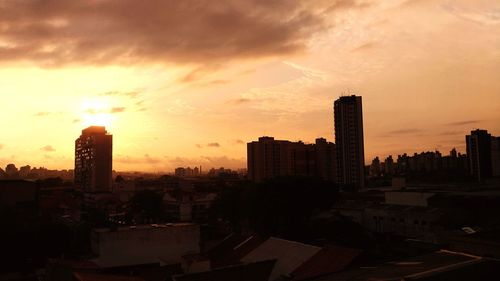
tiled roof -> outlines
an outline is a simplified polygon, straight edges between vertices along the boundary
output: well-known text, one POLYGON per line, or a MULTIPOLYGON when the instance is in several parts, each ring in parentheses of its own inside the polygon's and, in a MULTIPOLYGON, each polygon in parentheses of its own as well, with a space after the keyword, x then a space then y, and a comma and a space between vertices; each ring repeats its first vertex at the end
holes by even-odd
POLYGON ((117 275, 101 274, 82 272, 76 272, 75 271, 74 276, 77 281, 144 281, 143 279, 138 277, 124 276, 117 275))
POLYGON ((300 266, 321 250, 321 248, 314 246, 292 241, 271 237, 250 253, 240 260, 243 262, 253 262, 274 259, 278 260, 277 261, 269 280, 274 280, 279 277, 284 276, 288 276, 300 266))
POLYGON ((219 244, 207 252, 207 257, 211 260, 211 264, 212 268, 221 267, 239 263, 242 258, 257 247, 262 244, 265 240, 261 237, 257 235, 242 235, 232 234, 225 239, 219 244))
POLYGON ((243 264, 219 268, 208 271, 174 276, 171 280, 176 281, 267 281, 276 261, 274 260, 267 260, 253 263, 243 264))
POLYGON ((337 246, 327 246, 321 250, 300 266, 291 273, 292 280, 305 280, 331 273, 338 272, 346 268, 362 251, 357 249, 348 248, 337 246))

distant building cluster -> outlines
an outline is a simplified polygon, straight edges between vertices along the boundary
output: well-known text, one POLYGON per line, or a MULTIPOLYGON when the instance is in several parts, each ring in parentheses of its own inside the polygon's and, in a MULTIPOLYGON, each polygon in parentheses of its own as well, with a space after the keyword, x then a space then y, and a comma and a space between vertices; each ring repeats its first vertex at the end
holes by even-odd
POLYGON ((410 156, 405 153, 397 157, 395 162, 390 154, 382 163, 378 157, 374 158, 369 168, 369 177, 396 176, 404 176, 411 173, 426 173, 444 171, 454 171, 467 172, 468 160, 466 155, 457 152, 456 149, 451 149, 449 156, 443 156, 439 151, 415 153, 411 156, 410 156))
POLYGON ((64 180, 73 180, 73 170, 50 170, 43 167, 35 167, 33 168, 29 165, 22 166, 18 169, 14 163, 10 163, 4 169, 0 168, 0 179, 28 179, 32 180, 52 178, 56 178, 58 177, 64 180))
POLYGON ((207 176, 210 177, 237 177, 241 174, 237 171, 235 171, 231 169, 223 168, 225 167, 222 167, 218 168, 212 168, 208 171, 207 176))
POLYGON ((343 96, 334 102, 335 143, 328 142, 323 138, 318 138, 315 144, 306 144, 302 142, 292 142, 285 140, 275 140, 271 137, 261 137, 258 141, 247 143, 247 158, 248 178, 258 182, 275 177, 286 176, 304 176, 315 177, 338 183, 343 187, 353 189, 363 188, 365 184, 364 175, 364 150, 362 104, 361 96, 343 96))
POLYGON ((458 177, 461 176, 466 176, 475 181, 480 182, 491 178, 500 176, 500 137, 491 136, 486 130, 475 129, 465 137, 466 143, 467 154, 457 153, 456 149, 452 149, 448 156, 443 156, 439 151, 415 153, 411 156, 405 154, 399 155, 395 161, 390 154, 383 162, 377 157, 373 159, 369 169, 369 174, 370 178, 388 177, 396 176, 411 177, 419 176, 421 178, 431 174, 438 174, 458 177))
POLYGON ((185 167, 179 167, 175 169, 175 176, 182 177, 193 177, 200 176, 201 174, 202 169, 201 165, 198 169, 198 167, 194 167, 194 168, 189 167, 183 168, 185 167))

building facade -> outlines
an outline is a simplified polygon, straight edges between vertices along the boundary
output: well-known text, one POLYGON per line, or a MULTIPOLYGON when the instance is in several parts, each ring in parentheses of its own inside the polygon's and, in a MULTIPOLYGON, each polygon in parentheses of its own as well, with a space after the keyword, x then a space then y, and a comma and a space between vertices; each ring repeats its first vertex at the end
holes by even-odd
POLYGON ((323 138, 318 138, 314 144, 306 144, 302 142, 292 142, 285 140, 276 140, 272 137, 260 137, 258 141, 251 142, 247 144, 247 159, 248 177, 253 181, 259 182, 268 179, 285 176, 297 176, 316 177, 327 181, 336 182, 336 153, 335 144, 328 142, 323 138))
POLYGON ((363 188, 365 184, 364 171, 364 145, 363 128, 362 105, 362 100, 361 96, 353 96, 342 96, 334 102, 334 112, 335 140, 337 151, 337 163, 338 171, 337 173, 338 181, 341 186, 357 189, 363 188))
POLYGON ((492 137, 491 142, 491 150, 492 170, 492 176, 495 177, 500 177, 500 137, 492 137))
POLYGON ((491 135, 485 130, 475 129, 477 130, 471 131, 471 134, 466 136, 466 144, 467 154, 469 162, 469 169, 471 174, 476 180, 481 181, 492 176, 492 161, 491 154, 492 150, 491 141, 491 135))
POLYGON ((92 126, 83 130, 81 135, 75 142, 75 165, 74 174, 76 187, 86 192, 107 192, 111 191, 112 185, 112 135, 107 132, 104 127, 98 126, 92 126))

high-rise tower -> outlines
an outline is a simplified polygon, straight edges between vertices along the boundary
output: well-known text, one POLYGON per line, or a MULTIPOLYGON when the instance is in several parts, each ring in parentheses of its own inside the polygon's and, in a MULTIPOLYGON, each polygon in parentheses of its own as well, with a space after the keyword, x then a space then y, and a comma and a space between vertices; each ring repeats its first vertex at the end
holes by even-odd
POLYGON ((362 105, 362 100, 361 96, 353 96, 342 96, 334 102, 334 112, 335 140, 337 151, 338 169, 337 176, 339 185, 345 189, 352 189, 356 190, 364 187, 364 145, 363 128, 362 105))
POLYGON ((471 134, 466 136, 466 142, 467 156, 469 161, 470 173, 476 180, 480 181, 484 179, 492 176, 492 141, 491 143, 492 137, 486 130, 478 130, 471 131, 471 134))
POLYGON ((83 130, 81 135, 75 142, 75 168, 74 172, 75 178, 75 185, 79 188, 86 192, 106 192, 111 191, 112 183, 112 135, 107 132, 103 126, 92 126, 83 130))

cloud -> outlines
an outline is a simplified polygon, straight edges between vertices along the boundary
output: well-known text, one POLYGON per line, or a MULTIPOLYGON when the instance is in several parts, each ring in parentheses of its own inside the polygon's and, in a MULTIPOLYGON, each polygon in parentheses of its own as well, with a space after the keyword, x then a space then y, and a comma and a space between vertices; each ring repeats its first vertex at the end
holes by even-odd
POLYGON ((248 98, 238 98, 230 101, 233 103, 236 104, 243 104, 250 103, 252 100, 248 98))
POLYGON ((51 152, 55 151, 55 150, 51 145, 47 145, 41 148, 40 149, 44 151, 51 152))
POLYGON ((112 114, 116 113, 120 113, 125 112, 126 108, 124 107, 113 107, 110 109, 102 110, 98 109, 100 110, 93 109, 91 108, 84 111, 85 113, 92 114, 110 113, 112 114))
POLYGON ((115 162, 123 164, 158 164, 162 162, 160 158, 152 157, 148 154, 144 154, 144 156, 142 157, 134 157, 128 156, 118 155, 112 160, 115 162))
POLYGON ((232 145, 239 145, 246 144, 246 142, 240 139, 236 139, 232 140, 229 140, 228 143, 232 145))
POLYGON ((104 93, 98 94, 101 96, 122 96, 127 97, 134 98, 138 97, 141 93, 138 91, 123 92, 117 91, 109 91, 104 93))
POLYGON ((198 148, 202 148, 202 145, 200 144, 196 144, 197 149, 198 148))
POLYGON ((3 149, 4 145, 2 144, 0 144, 0 150, 3 149))
POLYGON ((464 121, 460 121, 448 123, 444 124, 447 126, 461 126, 466 125, 475 124, 480 122, 480 120, 462 120, 464 121))
POLYGON ((335 1, 332 1, 332 4, 328 7, 326 11, 329 12, 337 10, 339 10, 351 8, 361 8, 370 6, 370 4, 369 3, 353 0, 339 0, 335 1))
POLYGON ((213 143, 208 143, 207 146, 210 147, 218 147, 216 148, 220 147, 220 144, 216 142, 211 142, 213 143))
POLYGON ((463 131, 455 130, 448 130, 450 131, 445 131, 437 133, 436 135, 439 136, 447 136, 460 135, 464 135, 464 132, 463 131))
POLYGON ((377 45, 373 42, 367 42, 352 49, 353 52, 364 51, 372 49, 377 45))
POLYGON ((480 8, 480 5, 472 9, 466 5, 458 3, 450 2, 450 3, 440 6, 455 16, 464 20, 483 25, 496 25, 500 24, 500 8, 497 4, 497 9, 492 9, 480 8), (452 3, 456 5, 452 5, 452 3))
POLYGON ((303 1, 278 0, 274 1, 253 0, 243 1, 230 0, 226 1, 196 0, 172 1, 155 0, 143 2, 132 0, 106 1, 71 0, 73 1, 12 1, 2 2, 0 9, 2 16, 0 20, 0 36, 3 40, 0 46, 0 61, 14 61, 29 60, 44 66, 56 66, 75 63, 96 65, 142 63, 152 62, 204 64, 208 62, 225 62, 232 59, 277 56, 299 52, 305 49, 308 41, 316 33, 326 28, 321 11, 338 9, 358 5, 353 1, 336 1, 334 6, 330 1, 313 0, 303 1))
POLYGON ((217 80, 212 80, 208 82, 208 84, 213 85, 222 85, 227 84, 231 82, 230 80, 216 79, 217 80))
POLYGON ((113 107, 112 109, 111 107, 110 113, 120 113, 125 111, 125 107, 113 107))
POLYGON ((388 137, 394 135, 412 135, 421 134, 422 132, 422 130, 415 128, 403 128, 405 129, 401 129, 389 131, 384 135, 388 137))
POLYGON ((34 114, 34 116, 38 116, 40 117, 47 116, 53 113, 49 112, 38 112, 34 114))

